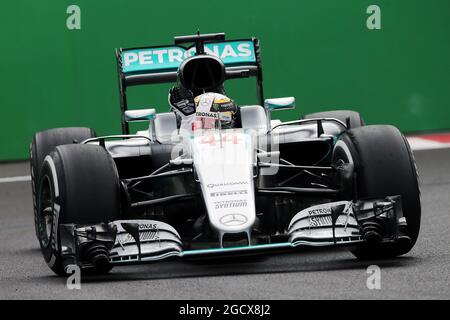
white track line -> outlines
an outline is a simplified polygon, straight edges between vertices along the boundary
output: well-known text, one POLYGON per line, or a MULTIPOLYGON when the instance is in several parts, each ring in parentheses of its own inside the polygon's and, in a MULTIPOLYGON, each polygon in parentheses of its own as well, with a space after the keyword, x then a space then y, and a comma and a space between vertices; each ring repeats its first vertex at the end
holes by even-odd
POLYGON ((20 176, 10 177, 0 178, 0 183, 20 182, 27 181, 31 181, 31 176, 27 175, 29 176, 20 176))
POLYGON ((437 149, 450 148, 450 143, 446 143, 434 141, 428 139, 424 139, 419 137, 407 137, 409 143, 413 151, 414 150, 428 150, 437 149))

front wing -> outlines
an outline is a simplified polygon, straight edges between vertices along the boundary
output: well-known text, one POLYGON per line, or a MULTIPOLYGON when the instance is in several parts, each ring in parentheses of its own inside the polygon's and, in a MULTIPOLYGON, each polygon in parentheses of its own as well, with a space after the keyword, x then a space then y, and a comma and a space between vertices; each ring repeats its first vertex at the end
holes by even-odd
POLYGON ((121 220, 87 226, 79 226, 72 224, 64 224, 60 226, 61 251, 65 265, 76 264, 82 267, 92 266, 102 259, 107 259, 110 264, 117 265, 147 263, 172 258, 187 258, 233 256, 295 250, 304 247, 343 247, 355 246, 366 241, 395 242, 401 240, 411 240, 401 232, 406 225, 406 220, 403 215, 400 195, 382 199, 353 201, 343 201, 327 203, 313 206, 299 212, 292 218, 287 231, 289 241, 283 242, 259 244, 223 248, 219 247, 196 250, 185 250, 180 236, 174 228, 166 223, 154 220, 121 220))

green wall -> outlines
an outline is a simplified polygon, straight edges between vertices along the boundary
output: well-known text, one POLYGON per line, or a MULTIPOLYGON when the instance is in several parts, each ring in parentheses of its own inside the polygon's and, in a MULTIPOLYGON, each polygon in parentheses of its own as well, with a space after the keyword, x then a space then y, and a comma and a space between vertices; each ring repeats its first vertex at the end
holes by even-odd
MULTIPOLYGON (((218 2, 210 0, 193 1, 105 0, 16 0, 2 3, 1 15, 0 104, 2 112, 0 130, 0 160, 25 159, 28 155, 28 146, 34 132, 52 127, 75 126, 87 126, 95 128, 99 134, 112 134, 120 131, 117 79, 114 52, 114 48, 172 43, 173 36, 194 33, 199 29, 203 32, 226 32, 228 38, 258 37, 261 41, 266 97, 296 96, 297 110, 277 114, 285 119, 293 119, 304 113, 335 108, 352 108, 361 112, 368 123, 391 123, 406 131, 434 130, 450 128, 450 0, 341 0, 243 1, 231 0, 218 2), (75 4, 81 8, 81 30, 68 30, 66 26, 67 6, 75 4), (377 4, 381 9, 381 30, 369 30, 366 25, 368 5, 377 4)), ((130 88, 129 105, 137 107, 156 107, 161 111, 167 110, 167 86, 130 88)), ((251 80, 229 83, 228 93, 241 104, 254 102, 254 86, 251 80)))

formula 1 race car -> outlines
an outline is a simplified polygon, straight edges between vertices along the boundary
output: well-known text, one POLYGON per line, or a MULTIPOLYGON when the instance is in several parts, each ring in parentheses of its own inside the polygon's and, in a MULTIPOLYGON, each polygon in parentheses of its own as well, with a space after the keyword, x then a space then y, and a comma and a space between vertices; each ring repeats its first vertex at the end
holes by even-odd
POLYGON ((119 80, 122 134, 97 137, 94 130, 86 128, 57 128, 37 133, 31 144, 31 167, 36 233, 46 262, 55 273, 64 275, 70 265, 77 265, 87 272, 99 274, 108 272, 113 266, 153 262, 165 259, 221 258, 299 250, 305 247, 347 247, 359 259, 389 258, 407 253, 414 245, 419 233, 421 210, 417 172, 413 156, 407 141, 397 128, 389 125, 366 125, 358 112, 342 110, 321 112, 305 115, 298 120, 286 122, 271 119, 271 111, 295 108, 295 98, 264 99, 259 41, 255 39, 226 40, 223 33, 175 37, 175 45, 141 48, 121 49, 116 52, 119 80), (193 111, 186 112, 170 108, 170 112, 156 113, 154 109, 128 109, 126 91, 129 86, 178 82, 188 92, 199 92, 193 111), (240 107, 234 127, 223 126, 224 115, 208 107, 217 99, 222 99, 215 89, 223 87, 225 81, 250 77, 256 78, 258 104, 240 107), (130 135, 129 122, 146 121, 149 129, 130 135))

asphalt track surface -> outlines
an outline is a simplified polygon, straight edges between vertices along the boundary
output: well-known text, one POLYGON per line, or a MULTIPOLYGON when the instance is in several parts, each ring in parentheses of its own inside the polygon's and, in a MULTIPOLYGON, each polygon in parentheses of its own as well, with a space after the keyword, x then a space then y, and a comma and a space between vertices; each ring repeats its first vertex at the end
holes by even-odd
MULTIPOLYGON (((201 299, 422 299, 450 299, 450 149, 415 151, 420 176, 422 205, 422 224, 420 237, 412 251, 403 257, 381 261, 359 262, 347 250, 316 252, 301 252, 294 254, 272 256, 255 261, 204 263, 165 262, 156 264, 115 268, 109 275, 82 279, 81 290, 69 290, 66 286, 66 279, 55 276, 44 262, 35 236, 32 215, 31 191, 30 182, 24 181, 0 183, 0 299, 201 299), (381 290, 369 290, 366 285, 368 276, 366 268, 370 265, 378 265, 381 270, 381 290)), ((29 175, 27 163, 0 164, 0 178, 29 175)))

